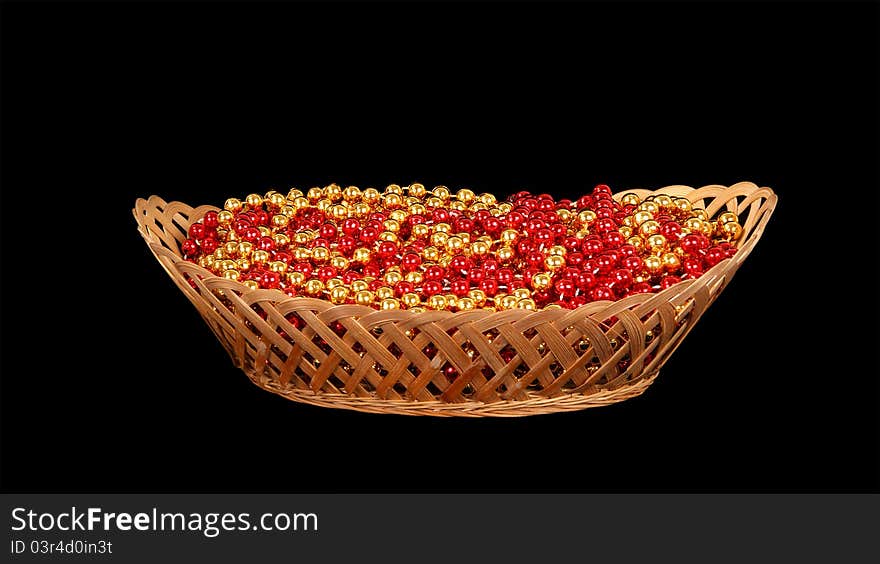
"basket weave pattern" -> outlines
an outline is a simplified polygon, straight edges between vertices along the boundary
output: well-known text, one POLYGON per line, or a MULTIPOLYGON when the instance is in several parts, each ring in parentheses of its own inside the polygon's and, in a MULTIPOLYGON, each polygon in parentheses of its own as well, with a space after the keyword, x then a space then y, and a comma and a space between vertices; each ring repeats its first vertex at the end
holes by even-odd
MULTIPOLYGON (((150 249, 181 291, 188 297, 238 366, 260 387, 298 402, 370 412, 446 416, 518 416, 576 410, 613 403, 639 395, 654 381, 661 366, 728 283, 758 241, 776 205, 775 193, 747 182, 728 187, 713 185, 697 189, 674 185, 653 192, 685 197, 714 217, 727 210, 738 214, 743 230, 736 255, 717 264, 698 279, 684 281, 656 294, 639 294, 613 302, 593 302, 573 310, 439 311, 376 310, 360 305, 334 305, 327 301, 303 297, 291 298, 275 290, 251 290, 236 281, 227 280, 181 258, 180 248, 190 223, 216 207, 202 206, 194 209, 180 202, 167 203, 157 196, 137 200, 134 215, 150 249), (500 354, 508 346, 516 353, 508 363, 500 354), (448 363, 458 374, 451 380, 443 373, 448 363), (301 321, 299 330, 286 318, 295 313, 301 321)), ((644 198, 652 191, 628 190, 644 198)))

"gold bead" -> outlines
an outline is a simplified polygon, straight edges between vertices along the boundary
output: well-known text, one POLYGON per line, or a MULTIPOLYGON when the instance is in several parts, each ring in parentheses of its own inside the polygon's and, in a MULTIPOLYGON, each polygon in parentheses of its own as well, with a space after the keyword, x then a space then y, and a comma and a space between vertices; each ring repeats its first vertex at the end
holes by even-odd
POLYGON ((293 258, 297 261, 305 261, 310 259, 312 255, 312 250, 306 247, 295 247, 292 252, 293 258))
POLYGON ((472 300, 477 307, 483 306, 486 300, 485 292, 479 289, 471 289, 468 293, 468 297, 472 300))
POLYGON ((234 260, 227 259, 222 261, 221 266, 221 271, 226 271, 235 269, 237 266, 237 264, 235 260, 234 260))
POLYGON ((519 309, 532 310, 536 310, 536 304, 533 299, 527 298, 526 299, 522 299, 517 302, 516 307, 519 309))
POLYGON ((399 194, 393 193, 386 193, 383 198, 383 204, 386 209, 395 209, 400 207, 403 203, 403 199, 399 194))
POLYGON ((452 236, 447 239, 445 246, 448 252, 455 254, 459 253, 463 250, 464 246, 464 241, 460 237, 456 236, 452 236))
POLYGON ((408 188, 408 193, 413 196, 420 199, 425 197, 426 191, 425 186, 420 183, 411 183, 408 188))
POLYGON ((646 238, 658 233, 660 229, 660 226, 658 221, 652 219, 641 224, 638 228, 639 233, 641 236, 646 238))
POLYGON ((626 239, 630 238, 631 237, 633 233, 633 229, 630 227, 625 225, 621 225, 618 230, 621 235, 626 239))
POLYGON ((394 292, 393 289, 387 286, 383 286, 375 289, 375 294, 378 299, 382 300, 390 298, 394 296, 394 292))
POLYGON ((268 262, 270 258, 269 252, 259 249, 252 252, 252 259, 253 263, 258 264, 264 264, 268 262))
POLYGON ((246 286, 251 290, 258 290, 259 288, 259 284, 254 280, 246 280, 242 283, 246 286))
POLYGON ((352 281, 350 285, 353 292, 358 292, 366 290, 370 287, 369 286, 368 282, 362 279, 357 279, 352 281))
POLYGON ((327 198, 321 198, 315 205, 316 208, 328 214, 330 207, 334 204, 327 198))
POLYGON ((702 231, 705 236, 710 237, 714 234, 715 230, 716 224, 709 221, 704 220, 702 223, 702 231))
POLYGON ((397 234, 393 232, 389 231, 384 231, 379 234, 378 239, 382 241, 387 241, 396 242, 399 238, 397 234))
POLYGON ((654 197, 654 202, 662 209, 667 209, 673 206, 673 199, 669 196, 664 194, 660 194, 654 197))
POLYGON ((296 271, 290 271, 287 275, 288 282, 295 287, 300 287, 305 281, 305 276, 302 272, 296 271))
POLYGON ((652 214, 652 216, 656 214, 660 211, 660 207, 655 201, 651 200, 646 200, 637 206, 637 211, 644 211, 648 212, 652 214))
POLYGON ((500 236, 500 240, 504 243, 514 243, 519 236, 519 232, 514 229, 506 229, 501 232, 500 236))
POLYGON ((732 240, 736 240, 740 238, 742 234, 743 230, 737 221, 730 221, 732 222, 725 223, 722 228, 724 234, 728 236, 732 240))
POLYGON ((356 186, 347 186, 342 192, 342 196, 345 201, 350 202, 357 202, 361 197, 361 193, 360 189, 356 186))
POLYGON ((358 305, 370 306, 375 302, 375 297, 374 293, 368 290, 362 290, 357 292, 355 296, 355 300, 358 305))
POLYGON ((305 284, 304 288, 307 294, 313 296, 317 296, 321 294, 324 289, 324 285, 322 281, 318 279, 314 278, 308 280, 305 284))
POLYGON ((409 210, 410 215, 420 215, 424 216, 427 212, 426 207, 420 203, 410 205, 409 210))
POLYGON ((422 272, 418 271, 413 271, 406 273, 405 278, 406 281, 417 285, 423 283, 423 276, 422 272))
POLYGON ((507 262, 514 258, 515 253, 511 247, 505 246, 498 249, 496 253, 496 257, 503 262, 507 262))
POLYGON ((692 232, 701 232, 703 223, 700 219, 695 217, 691 217, 686 220, 683 227, 687 229, 692 232))
POLYGON ((495 196, 490 193, 483 193, 478 196, 481 203, 487 206, 491 206, 495 205, 497 201, 495 196))
POLYGON ((380 309, 385 310, 400 309, 400 304, 398 300, 394 298, 386 298, 381 300, 380 305, 380 309))
POLYGON ((476 306, 474 300, 469 297, 462 297, 457 300, 457 306, 459 310, 464 311, 474 310, 476 306))
POLYGON ((553 245, 548 250, 548 256, 560 256, 564 257, 566 254, 566 250, 563 246, 559 245, 553 245))
POLYGON ((370 261, 371 256, 371 252, 369 249, 362 247, 355 249, 352 256, 352 260, 359 263, 364 264, 370 261))
POLYGON ((424 205, 428 208, 435 208, 443 206, 443 201, 435 196, 429 196, 424 201, 424 205))
POLYGON ((324 188, 324 196, 329 199, 333 202, 335 202, 341 199, 343 190, 338 184, 332 183, 324 188))
POLYGON ((446 304, 446 310, 452 310, 458 308, 458 297, 453 294, 445 294, 446 304))
POLYGON ((329 216, 338 222, 347 218, 349 214, 348 208, 345 206, 340 204, 336 204, 329 207, 329 216))
POLYGON ((269 195, 267 199, 270 206, 274 208, 279 208, 286 204, 287 198, 283 195, 277 192, 274 192, 269 195))
POLYGON ((513 291, 512 295, 518 299, 523 299, 531 297, 531 291, 527 288, 518 288, 513 291))
POLYGON ((271 271, 279 273, 285 273, 288 267, 286 263, 282 261, 272 261, 269 265, 271 271))
POLYGON ((692 204, 688 199, 684 198, 675 198, 673 202, 678 211, 684 213, 690 213, 692 209, 692 204))
POLYGON ((330 251, 325 247, 319 246, 311 249, 311 257, 314 262, 319 263, 323 263, 327 262, 330 258, 330 251))
POLYGON ((317 187, 311 187, 307 192, 306 196, 310 202, 316 202, 323 197, 323 191, 317 187))
POLYGON ((394 219, 386 219, 383 223, 383 227, 385 231, 394 233, 398 233, 400 229, 400 226, 398 221, 394 219))
POLYGON ((552 255, 547 257, 546 257, 544 262, 545 266, 548 270, 555 271, 560 269, 564 267, 566 263, 564 257, 556 255, 552 255))
POLYGON ((570 222, 573 215, 571 211, 563 208, 561 208, 556 210, 557 215, 562 223, 567 224, 570 222))
POLYGON ((341 278, 336 277, 328 279, 325 283, 325 287, 327 290, 331 290, 336 287, 344 285, 344 283, 341 278))
POLYGON ((470 244, 471 242, 471 237, 470 233, 466 232, 462 232, 457 234, 456 234, 463 242, 466 246, 470 244))
POLYGON ((250 194, 246 197, 245 202, 252 210, 262 205, 264 199, 259 194, 250 194))
POLYGON ((349 290, 344 286, 340 285, 330 289, 330 301, 335 304, 340 304, 345 303, 348 296, 349 290))
POLYGON ((290 245, 290 238, 287 234, 283 233, 277 233, 272 237, 277 247, 285 248, 290 245))
POLYGON ((538 273, 533 276, 531 282, 534 289, 538 291, 546 289, 550 287, 552 280, 549 274, 543 273, 538 273))
POLYGON ((259 226, 258 229, 262 238, 263 237, 271 236, 272 234, 271 230, 267 227, 263 226, 259 226))
POLYGON ((205 268, 210 269, 214 266, 215 259, 213 255, 206 255, 199 258, 199 265, 205 268))
POLYGON ((310 200, 305 197, 298 197, 293 200, 293 208, 297 210, 302 210, 310 206, 310 200))
POLYGON ((474 201, 476 197, 475 193, 471 190, 466 188, 459 189, 456 194, 456 198, 460 201, 466 204, 469 204, 474 201))
POLYGON ((681 265, 680 259, 675 253, 671 252, 667 252, 662 255, 662 259, 663 267, 668 271, 672 272, 677 270, 681 265))
POLYGON ((694 207, 691 211, 692 216, 702 220, 708 220, 708 215, 704 208, 698 208, 694 207))
POLYGON ((445 186, 441 185, 435 187, 432 192, 434 196, 438 198, 442 201, 447 201, 450 197, 450 190, 445 186))
POLYGON ((644 264, 649 273, 654 274, 658 273, 663 267, 663 263, 660 257, 653 255, 649 255, 643 259, 644 264))
POLYGON ((396 184, 397 183, 393 183, 386 186, 385 191, 386 194, 392 194, 401 195, 403 194, 403 190, 400 185, 396 184))
POLYGON ((444 233, 449 234, 451 231, 451 226, 447 223, 435 223, 432 230, 436 233, 444 233))
POLYGON ((647 248, 652 252, 657 253, 664 251, 667 247, 667 243, 666 239, 663 235, 659 234, 655 234, 648 237, 646 241, 647 248))
POLYGON ((430 229, 428 225, 424 224, 416 224, 412 226, 411 231, 412 237, 419 239, 426 237, 430 233, 430 229))
POLYGON ((427 303, 428 308, 435 310, 442 310, 446 308, 447 302, 446 297, 441 294, 436 294, 428 298, 427 303))
POLYGON ((632 217, 634 222, 636 226, 640 226, 645 222, 653 220, 654 218, 653 214, 647 211, 637 211, 632 217))
POLYGON ((240 211, 243 207, 242 203, 239 199, 235 198, 230 198, 225 201, 224 205, 224 209, 234 214, 240 211))
POLYGON ((500 299, 500 304, 496 297, 496 302, 500 307, 502 309, 506 310, 513 309, 519 301, 521 299, 514 295, 506 295, 500 299))
MULTIPOLYGON (((225 209, 218 212, 218 223, 221 225, 228 225, 233 221, 234 217, 233 213, 230 211, 225 209)), ((240 207, 240 201, 239 204, 240 207)))
POLYGON ((595 212, 591 210, 584 210, 578 213, 577 218, 578 223, 582 225, 588 225, 596 220, 597 216, 595 212))
POLYGON ((628 205, 636 205, 634 206, 640 205, 641 201, 638 195, 630 192, 623 195, 620 200, 621 204, 628 205))
POLYGON ((239 254, 239 248, 240 242, 234 241, 227 241, 223 247, 225 249, 228 256, 234 256, 239 254))
POLYGON ((240 271, 233 269, 228 269, 223 272, 223 278, 231 280, 239 280, 240 276, 240 271))
POLYGON ((408 308, 417 307, 420 303, 420 298, 418 294, 412 293, 404 293, 401 298, 401 303, 408 308))
POLYGON ((376 203, 381 199, 381 195, 377 189, 373 188, 366 188, 362 193, 362 201, 368 204, 372 205, 376 203))
POLYGON ((483 256, 487 255, 490 251, 490 246, 483 241, 477 241, 471 243, 471 254, 478 256, 483 256))
POLYGON ((722 225, 730 222, 734 222, 738 221, 738 217, 735 213, 727 211, 723 213, 718 216, 718 223, 722 224, 722 225))
POLYGON ((333 256, 330 260, 330 265, 340 271, 344 271, 348 269, 349 263, 348 259, 342 256, 333 256))
POLYGON ((247 258, 240 258, 236 261, 237 265, 237 269, 241 272, 246 272, 250 270, 251 266, 251 261, 247 258))
POLYGON ((442 232, 436 232, 431 235, 430 240, 432 246, 445 247, 447 241, 449 237, 448 233, 442 232))
POLYGON ((403 280, 403 276, 400 272, 396 271, 387 271, 384 277, 385 283, 392 287, 399 282, 403 280))
POLYGON ((289 222, 289 218, 282 214, 277 214, 272 217, 272 223, 273 227, 278 228, 283 228, 287 226, 289 222))
POLYGON ((639 235, 634 235, 627 239, 627 243, 633 246, 637 251, 641 251, 644 247, 644 241, 639 235))
POLYGON ((292 201, 299 197, 303 197, 304 193, 300 190, 294 187, 289 190, 287 197, 287 199, 292 201))

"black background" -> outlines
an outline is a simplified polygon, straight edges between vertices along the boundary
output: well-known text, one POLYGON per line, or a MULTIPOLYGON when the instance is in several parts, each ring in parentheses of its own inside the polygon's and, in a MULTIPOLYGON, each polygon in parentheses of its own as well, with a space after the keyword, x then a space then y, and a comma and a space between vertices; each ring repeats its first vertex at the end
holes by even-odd
POLYGON ((758 491, 878 491, 877 349, 878 13, 877 5, 284 5, 2 5, 2 489, 6 491, 758 491), (772 187, 781 195, 777 211, 753 254, 643 396, 611 407, 513 420, 446 420, 369 415, 298 405, 258 389, 230 363, 223 349, 144 247, 131 214, 135 198, 154 194, 192 204, 221 203, 227 196, 336 182, 364 187, 416 181, 506 194, 523 188, 570 197, 605 182, 614 189, 734 183, 743 179, 772 187))

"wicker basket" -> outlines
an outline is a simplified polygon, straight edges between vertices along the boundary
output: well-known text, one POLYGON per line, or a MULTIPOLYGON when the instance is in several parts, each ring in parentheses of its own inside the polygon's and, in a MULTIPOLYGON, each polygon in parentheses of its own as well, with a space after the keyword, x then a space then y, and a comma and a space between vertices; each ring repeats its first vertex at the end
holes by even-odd
MULTIPOLYGON (((520 416, 577 410, 614 403, 640 394, 656 379, 659 369, 726 285, 758 241, 778 199, 772 191, 747 182, 728 187, 713 185, 695 189, 684 186, 668 186, 655 192, 684 197, 705 208, 711 218, 724 211, 736 212, 744 229, 736 255, 715 265, 698 279, 684 281, 656 294, 639 294, 613 302, 595 302, 573 309, 447 312, 435 310, 417 314, 406 310, 379 311, 360 305, 333 305, 327 301, 302 297, 290 298, 276 290, 251 290, 236 281, 227 280, 181 258, 179 245, 185 238, 189 223, 215 207, 203 206, 194 209, 180 202, 167 203, 157 196, 137 200, 134 215, 151 251, 206 321, 238 367, 258 386, 297 402, 368 412, 444 416, 520 416), (450 382, 443 370, 448 362, 459 374, 450 382), (506 347, 512 347, 516 355, 506 363, 500 353, 506 347), (303 322, 298 330, 285 317, 296 313, 303 322), (433 346, 433 356, 424 352, 433 346)), ((645 198, 650 190, 628 190, 645 198)))

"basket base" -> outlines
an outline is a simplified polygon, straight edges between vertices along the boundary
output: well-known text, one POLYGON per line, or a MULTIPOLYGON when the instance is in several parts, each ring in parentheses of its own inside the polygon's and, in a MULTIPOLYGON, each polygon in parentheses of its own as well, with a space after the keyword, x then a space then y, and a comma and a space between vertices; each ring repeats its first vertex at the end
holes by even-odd
POLYGON ((601 391, 589 395, 566 394, 551 398, 541 397, 518 401, 502 401, 490 403, 478 402, 447 403, 438 401, 403 401, 351 396, 346 394, 318 393, 308 390, 282 385, 272 379, 244 370, 249 379, 260 388, 297 402, 323 407, 351 410, 370 413, 448 417, 517 417, 583 410, 589 408, 609 405, 641 395, 659 375, 658 370, 631 384, 613 390, 601 391))

